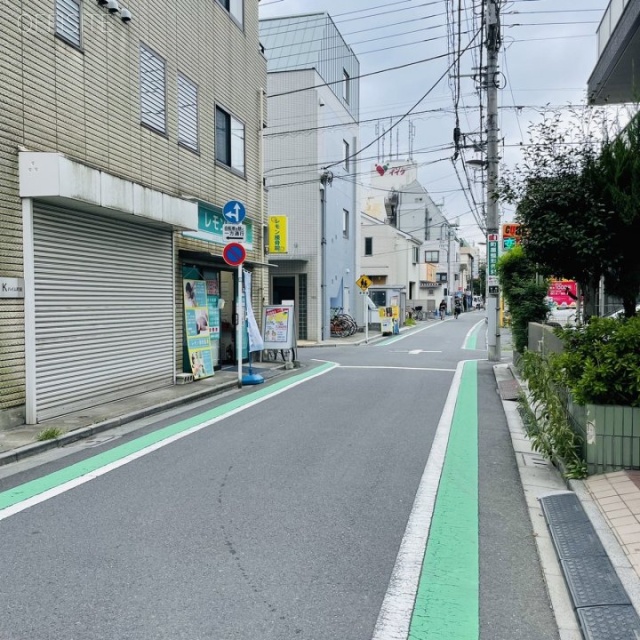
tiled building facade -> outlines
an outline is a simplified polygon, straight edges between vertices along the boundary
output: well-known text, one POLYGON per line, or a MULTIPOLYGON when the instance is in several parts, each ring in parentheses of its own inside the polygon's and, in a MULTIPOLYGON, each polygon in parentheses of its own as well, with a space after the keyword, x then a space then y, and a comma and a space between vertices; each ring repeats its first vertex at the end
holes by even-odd
MULTIPOLYGON (((0 278, 21 283, 24 291, 0 299, 0 426, 33 421, 146 388, 173 383, 175 372, 183 369, 184 306, 182 292, 182 277, 200 278, 205 270, 225 287, 219 232, 220 206, 233 199, 245 202, 251 229, 248 262, 263 263, 263 198, 260 143, 265 112, 266 62, 259 43, 257 2, 237 0, 178 0, 169 4, 137 0, 124 7, 113 1, 43 0, 6 5, 0 17, 3 42, 0 52, 0 75, 3 84, 0 122, 0 278)), ((263 269, 257 267, 253 295, 261 302, 267 282, 263 269)), ((225 286, 233 288, 233 271, 225 286)))

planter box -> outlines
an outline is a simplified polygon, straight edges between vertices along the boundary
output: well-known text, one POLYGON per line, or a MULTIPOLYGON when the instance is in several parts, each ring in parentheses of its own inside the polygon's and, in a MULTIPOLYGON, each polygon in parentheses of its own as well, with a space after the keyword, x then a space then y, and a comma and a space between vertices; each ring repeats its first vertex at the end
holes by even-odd
POLYGON ((587 465, 589 475, 625 469, 640 469, 640 408, 611 405, 591 405, 581 406, 574 403, 571 398, 568 398, 567 409, 573 427, 583 440, 582 455, 587 465))

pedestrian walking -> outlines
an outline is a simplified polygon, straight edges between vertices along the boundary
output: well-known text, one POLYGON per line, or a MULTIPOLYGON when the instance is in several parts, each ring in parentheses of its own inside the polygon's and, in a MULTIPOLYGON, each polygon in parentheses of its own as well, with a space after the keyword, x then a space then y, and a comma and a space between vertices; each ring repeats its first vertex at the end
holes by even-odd
POLYGON ((457 321, 459 315, 462 311, 462 305, 460 300, 459 298, 455 300, 454 309, 454 317, 457 321))
POLYGON ((440 319, 443 320, 445 319, 447 308, 447 304, 445 299, 443 299, 440 304, 439 307, 439 311, 440 319))

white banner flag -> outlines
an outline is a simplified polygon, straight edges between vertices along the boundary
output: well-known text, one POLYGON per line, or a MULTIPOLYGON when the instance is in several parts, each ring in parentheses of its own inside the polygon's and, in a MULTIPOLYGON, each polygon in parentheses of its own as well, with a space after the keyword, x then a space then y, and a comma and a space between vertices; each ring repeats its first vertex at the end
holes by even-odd
POLYGON ((243 279, 246 311, 246 315, 248 326, 248 344, 250 353, 251 352, 264 350, 264 344, 263 339, 255 318, 252 306, 251 296, 252 284, 252 273, 248 271, 244 270, 243 279))

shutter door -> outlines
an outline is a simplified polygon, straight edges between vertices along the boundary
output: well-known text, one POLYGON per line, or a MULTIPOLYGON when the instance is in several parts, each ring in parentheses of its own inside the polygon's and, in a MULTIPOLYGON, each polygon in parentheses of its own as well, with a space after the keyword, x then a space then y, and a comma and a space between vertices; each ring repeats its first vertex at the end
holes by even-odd
POLYGON ((38 421, 172 384, 174 364, 174 324, 172 231, 136 224, 120 219, 36 205, 34 212, 35 326, 36 346, 36 408, 38 421))

